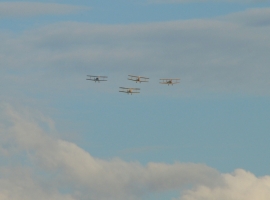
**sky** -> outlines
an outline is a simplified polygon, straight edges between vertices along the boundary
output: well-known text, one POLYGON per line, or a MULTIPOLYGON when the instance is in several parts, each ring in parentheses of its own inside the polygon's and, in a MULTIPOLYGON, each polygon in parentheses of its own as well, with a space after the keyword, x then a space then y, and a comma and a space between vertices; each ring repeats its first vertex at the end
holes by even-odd
POLYGON ((0 199, 7 200, 49 200, 153 200, 240 200, 268 200, 270 195, 270 161, 269 157, 270 127, 270 56, 270 1, 240 0, 88 0, 49 0, 43 1, 0 1, 0 188, 0 199), (119 92, 119 87, 140 87, 140 94, 129 95, 119 92), (129 74, 149 77, 149 83, 137 83, 127 80, 129 74), (180 78, 180 84, 170 86, 159 84, 159 78, 180 78), (108 81, 97 83, 86 80, 88 74, 108 76, 108 81))

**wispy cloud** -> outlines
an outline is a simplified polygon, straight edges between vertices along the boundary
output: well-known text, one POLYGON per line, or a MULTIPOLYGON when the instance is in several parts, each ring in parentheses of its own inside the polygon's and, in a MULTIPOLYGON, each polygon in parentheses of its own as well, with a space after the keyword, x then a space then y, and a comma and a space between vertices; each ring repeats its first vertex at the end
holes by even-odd
POLYGON ((53 3, 48 3, 28 2, 0 2, 0 18, 7 17, 26 17, 42 15, 58 15, 69 14, 83 10, 90 9, 85 7, 79 6, 70 5, 53 3))
MULTIPOLYGON (((268 53, 270 44, 269 27, 267 22, 269 21, 269 9, 260 9, 256 9, 215 19, 191 20, 157 23, 122 25, 96 25, 85 23, 70 22, 53 24, 39 29, 26 31, 19 36, 1 35, 0 64, 2 70, 21 69, 35 69, 36 72, 41 71, 51 72, 55 76, 61 76, 63 71, 71 76, 76 76, 79 72, 85 74, 90 70, 102 72, 107 74, 116 73, 126 74, 132 71, 139 74, 146 74, 152 78, 176 76, 181 78, 182 89, 186 91, 196 91, 220 93, 235 93, 263 95, 269 95, 270 82, 268 77, 270 60, 268 53), (258 13, 262 10, 264 14, 260 15, 259 19, 254 17, 254 13, 258 13)), ((33 70, 29 70, 31 78, 21 77, 10 77, 14 83, 20 81, 21 85, 33 81, 33 70)), ((6 75, 2 80, 7 79, 6 75)))
POLYGON ((248 9, 248 10, 236 13, 234 13, 224 17, 221 17, 221 19, 223 18, 228 21, 232 21, 249 26, 262 27, 266 27, 270 25, 270 9, 268 8, 256 8, 254 9, 248 9))

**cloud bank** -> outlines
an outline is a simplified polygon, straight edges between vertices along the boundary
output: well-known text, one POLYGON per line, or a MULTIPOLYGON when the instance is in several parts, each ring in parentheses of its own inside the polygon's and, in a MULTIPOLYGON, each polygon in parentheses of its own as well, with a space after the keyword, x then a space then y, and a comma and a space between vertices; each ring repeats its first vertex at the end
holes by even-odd
POLYGON ((58 199, 62 200, 89 199, 115 199, 119 200, 123 199, 142 199, 152 194, 159 194, 170 191, 181 191, 181 196, 176 199, 183 200, 209 200, 207 199, 234 200, 244 199, 251 200, 255 199, 268 200, 270 193, 270 176, 258 177, 242 169, 238 169, 231 174, 220 174, 214 169, 202 164, 184 163, 176 163, 172 164, 160 163, 148 163, 145 167, 138 162, 126 162, 117 158, 110 160, 104 160, 95 158, 75 144, 64 140, 58 139, 54 136, 55 129, 53 121, 39 113, 34 113, 24 109, 19 112, 7 104, 2 104, 0 117, 1 121, 0 126, 0 134, 1 138, 0 147, 0 157, 3 162, 0 163, 0 196, 2 200, 33 199, 58 199))
POLYGON ((28 17, 42 15, 60 15, 69 14, 80 11, 84 10, 89 9, 81 6, 68 5, 64 4, 50 3, 29 2, 28 2, 0 2, 0 18, 7 17, 28 17))
POLYGON ((94 199, 139 199, 148 194, 180 189, 189 185, 205 184, 210 186, 223 183, 219 173, 215 170, 203 164, 181 163, 170 164, 160 163, 148 163, 145 167, 137 162, 126 162, 120 159, 104 160, 92 157, 89 153, 85 151, 73 143, 55 138, 44 130, 54 131, 54 127, 52 121, 39 114, 32 115, 27 110, 20 114, 9 106, 3 106, 1 113, 1 117, 7 119, 5 123, 1 123, 1 137, 5 139, 1 141, 1 151, 2 159, 12 159, 17 156, 19 164, 11 170, 6 166, 2 166, 0 182, 2 182, 2 186, 0 190, 0 195, 5 199, 20 199, 20 197, 25 197, 25 199, 33 199, 40 195, 44 198, 57 199, 60 195, 62 199, 94 199), (62 194, 61 190, 68 190, 68 194, 62 194), (29 192, 32 188, 34 192, 29 192))

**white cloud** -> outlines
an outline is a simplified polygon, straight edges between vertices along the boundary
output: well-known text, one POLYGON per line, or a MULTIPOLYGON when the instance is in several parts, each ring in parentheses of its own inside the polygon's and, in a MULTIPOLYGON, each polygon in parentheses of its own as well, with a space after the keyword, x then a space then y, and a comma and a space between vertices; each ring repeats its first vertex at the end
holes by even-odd
POLYGON ((1 175, 0 182, 0 200, 32 200, 36 199, 45 200, 76 200, 69 194, 62 194, 50 185, 55 185, 52 183, 45 183, 37 179, 41 178, 33 174, 31 170, 26 168, 20 167, 0 167, 0 174, 1 175))
POLYGON ((7 155, 11 158, 13 153, 20 163, 23 159, 26 165, 17 164, 22 168, 13 169, 14 173, 6 172, 6 168, 0 169, 0 182, 5 187, 0 187, 0 196, 4 196, 15 192, 11 199, 18 199, 18 195, 25 197, 25 199, 35 199, 37 195, 41 195, 44 199, 51 195, 51 199, 56 199, 60 194, 62 199, 89 199, 89 197, 95 199, 137 199, 147 194, 172 190, 179 190, 186 186, 200 184, 211 185, 222 184, 219 173, 215 170, 202 164, 188 164, 177 163, 173 164, 157 163, 149 163, 146 167, 137 162, 126 162, 120 159, 104 160, 92 157, 89 153, 80 148, 76 144, 55 138, 44 130, 48 128, 49 132, 54 131, 49 119, 39 114, 32 115, 27 111, 23 111, 21 115, 10 106, 2 106, 1 115, 8 119, 4 124, 2 122, 1 137, 8 134, 9 144, 1 140, 1 147, 4 147, 6 151, 12 151, 7 155), (50 181, 55 183, 49 188, 46 181, 47 177, 54 177, 50 181), (68 195, 63 195, 59 192, 64 188, 68 188, 68 195), (25 182, 21 181, 26 177, 28 177, 25 182), (28 193, 32 188, 35 192, 28 193), (40 176, 40 172, 46 176, 40 176), (18 188, 20 188, 20 192, 16 192, 18 188), (4 173, 6 178, 2 178, 4 173), (45 193, 47 189, 50 193, 45 193), (10 180, 7 176, 11 176, 10 180))
POLYGON ((234 173, 230 174, 225 174, 223 175, 226 185, 224 186, 211 187, 205 186, 201 186, 196 189, 189 191, 185 192, 185 194, 179 200, 207 200, 211 199, 226 200, 237 200, 241 199, 250 200, 258 199, 263 200, 268 200, 270 195, 270 176, 259 177, 259 178, 255 176, 251 173, 241 169, 237 169, 234 173))
POLYGON ((242 169, 238 169, 233 173, 229 174, 220 174, 214 169, 202 164, 184 163, 176 163, 172 164, 160 163, 148 163, 145 167, 137 162, 126 162, 120 159, 104 160, 95 158, 72 142, 57 139, 52 134, 55 130, 51 120, 37 112, 34 113, 24 109, 19 112, 7 104, 2 104, 0 115, 1 123, 0 136, 6 138, 6 140, 0 140, 0 146, 9 154, 0 154, 1 161, 7 159, 7 162, 1 162, 0 167, 0 198, 4 200, 58 199, 62 200, 89 199, 115 199, 119 200, 124 199, 141 199, 151 194, 161 194, 161 193, 175 190, 183 194, 177 199, 182 200, 207 200, 211 199, 228 200, 237 200, 241 199, 252 200, 256 199, 267 200, 270 194, 270 176, 258 177, 242 169))
POLYGON ((5 17, 25 17, 43 15, 59 15, 68 14, 88 9, 90 8, 88 8, 80 6, 68 5, 64 4, 48 3, 28 2, 0 2, 0 18, 5 17))

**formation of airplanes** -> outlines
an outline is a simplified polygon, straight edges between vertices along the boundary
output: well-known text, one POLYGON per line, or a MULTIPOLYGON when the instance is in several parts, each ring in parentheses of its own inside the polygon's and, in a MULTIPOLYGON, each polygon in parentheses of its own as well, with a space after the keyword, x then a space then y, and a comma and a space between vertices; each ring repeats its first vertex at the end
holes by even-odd
MULTIPOLYGON (((161 79, 160 80, 160 84, 167 84, 168 86, 171 85, 178 84, 180 79, 178 78, 163 78, 161 79)), ((138 83, 144 82, 148 82, 149 78, 141 76, 129 75, 128 74, 129 78, 127 79, 135 82, 138 83)), ((129 94, 139 93, 140 88, 135 88, 119 87, 120 89, 119 93, 120 92, 121 92, 129 94)), ((97 82, 103 81, 107 81, 108 76, 98 76, 88 75, 86 76, 90 77, 85 80, 89 80, 97 82)))

